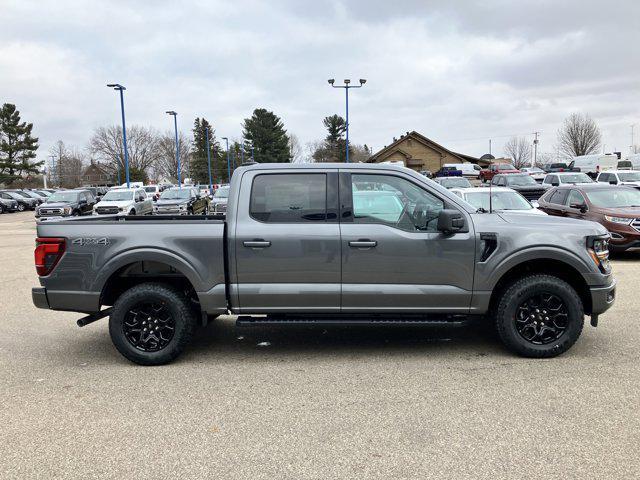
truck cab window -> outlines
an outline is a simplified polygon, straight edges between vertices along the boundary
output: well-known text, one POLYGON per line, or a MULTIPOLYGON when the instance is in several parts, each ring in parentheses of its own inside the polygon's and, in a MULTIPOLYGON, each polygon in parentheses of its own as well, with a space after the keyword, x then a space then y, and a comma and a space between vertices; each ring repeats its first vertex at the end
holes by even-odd
POLYGON ((352 174, 352 187, 354 222, 364 224, 370 223, 383 224, 411 232, 425 231, 430 232, 436 232, 438 214, 444 207, 443 201, 409 181, 397 176, 369 174, 352 174))
POLYGON ((315 221, 325 221, 327 216, 327 197, 326 174, 266 174, 258 175, 254 178, 251 191, 250 208, 250 216, 259 221, 270 223, 291 223, 315 221))

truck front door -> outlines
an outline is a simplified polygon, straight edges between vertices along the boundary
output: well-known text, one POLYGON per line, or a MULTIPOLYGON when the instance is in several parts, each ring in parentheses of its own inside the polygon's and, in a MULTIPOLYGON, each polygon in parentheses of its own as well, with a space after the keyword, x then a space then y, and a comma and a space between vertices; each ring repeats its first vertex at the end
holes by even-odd
POLYGON ((341 170, 340 186, 342 257, 342 312, 436 312, 441 311, 467 313, 471 303, 475 255, 475 240, 472 222, 465 212, 468 232, 449 235, 437 231, 438 214, 443 208, 452 208, 435 190, 431 191, 410 176, 399 173, 367 173, 355 169, 350 172, 341 170))
POLYGON ((256 170, 243 173, 236 208, 232 215, 236 215, 234 238, 235 262, 235 274, 231 278, 231 294, 237 296, 240 311, 244 313, 267 312, 337 312, 340 308, 340 232, 338 220, 337 169, 332 172, 309 169, 289 170, 285 174, 281 171, 256 170))

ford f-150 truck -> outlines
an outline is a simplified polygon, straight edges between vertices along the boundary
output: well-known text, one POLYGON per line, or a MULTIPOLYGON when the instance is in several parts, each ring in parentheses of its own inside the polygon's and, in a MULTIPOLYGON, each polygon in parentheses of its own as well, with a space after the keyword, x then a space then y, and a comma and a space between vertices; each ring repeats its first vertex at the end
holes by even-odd
POLYGON ((603 226, 589 221, 478 210, 436 183, 409 169, 387 165, 355 164, 261 164, 237 168, 231 180, 227 216, 97 217, 40 221, 34 259, 41 286, 32 290, 36 307, 87 313, 77 323, 82 326, 109 315, 109 331, 116 348, 130 361, 147 365, 167 363, 175 358, 189 342, 197 323, 225 313, 238 314, 238 324, 321 322, 335 324, 390 323, 458 323, 477 317, 493 322, 507 348, 527 357, 554 357, 570 348, 583 330, 584 314, 590 315, 593 326, 614 301, 616 286, 608 260, 608 233, 603 226))

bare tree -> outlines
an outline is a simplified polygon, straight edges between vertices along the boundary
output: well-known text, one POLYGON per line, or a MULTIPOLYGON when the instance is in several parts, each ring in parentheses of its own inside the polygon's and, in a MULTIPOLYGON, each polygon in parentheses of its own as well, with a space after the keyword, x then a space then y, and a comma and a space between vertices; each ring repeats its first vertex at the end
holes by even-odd
POLYGON ((596 123, 589 115, 585 114, 574 113, 565 119, 563 126, 558 131, 557 138, 560 154, 566 157, 572 157, 590 154, 598 151, 601 145, 601 133, 596 123))
POLYGON ((532 147, 526 137, 512 137, 504 144, 504 151, 505 155, 512 159, 513 165, 518 169, 530 165, 532 152, 532 147))
POLYGON ((304 154, 303 147, 298 138, 295 134, 289 134, 288 137, 289 149, 290 151, 291 163, 302 163, 304 154))
MULTIPOLYGON (((152 165, 157 162, 160 156, 159 139, 158 133, 152 128, 133 125, 127 129, 127 141, 130 172, 134 172, 138 175, 145 176, 152 165)), ((122 128, 115 126, 97 128, 90 139, 88 149, 111 173, 124 172, 124 154, 122 138, 122 128)))
MULTIPOLYGON (((159 157, 153 168, 153 175, 157 180, 161 180, 165 179, 173 182, 177 182, 177 174, 178 168, 176 156, 175 134, 168 132, 161 136, 158 143, 159 149, 159 157)), ((178 143, 179 143, 181 179, 184 180, 189 174, 189 169, 191 157, 191 141, 180 131, 178 143)))
POLYGON ((371 157, 372 153, 370 148, 365 144, 363 145, 350 145, 350 161, 354 163, 364 163, 371 157))
POLYGON ((82 174, 84 170, 86 162, 86 155, 81 151, 74 147, 68 148, 63 141, 59 140, 50 150, 50 154, 55 158, 55 168, 49 172, 51 182, 65 188, 74 188, 82 185, 82 174))

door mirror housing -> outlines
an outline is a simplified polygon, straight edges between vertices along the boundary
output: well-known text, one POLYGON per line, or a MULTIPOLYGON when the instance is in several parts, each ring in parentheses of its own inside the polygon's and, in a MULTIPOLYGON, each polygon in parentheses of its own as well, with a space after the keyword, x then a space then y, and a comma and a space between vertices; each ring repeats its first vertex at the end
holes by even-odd
POLYGON ((465 223, 464 217, 460 211, 453 209, 444 209, 439 212, 438 219, 437 230, 443 233, 450 234, 458 232, 464 229, 465 223))
POLYGON ((579 210, 582 213, 586 213, 588 210, 587 205, 583 203, 572 203, 571 205, 570 203, 570 208, 579 210))
POLYGON ((554 187, 558 187, 559 186, 559 182, 553 182, 550 184, 554 187))
POLYGON ((613 179, 609 181, 609 184, 614 185, 616 185, 618 183, 617 180, 613 179))

